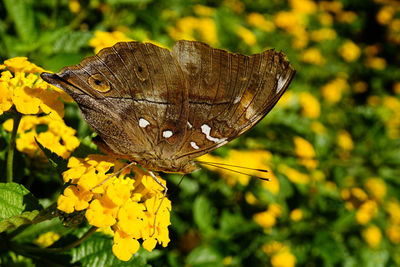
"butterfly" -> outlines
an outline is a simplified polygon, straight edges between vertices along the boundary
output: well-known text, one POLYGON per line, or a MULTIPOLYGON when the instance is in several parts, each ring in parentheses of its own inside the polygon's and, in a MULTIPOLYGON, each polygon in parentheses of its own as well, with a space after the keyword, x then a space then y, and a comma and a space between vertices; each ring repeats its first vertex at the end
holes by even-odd
POLYGON ((183 40, 176 42, 172 50, 166 49, 150 43, 130 42, 121 42, 111 47, 101 50, 97 55, 83 59, 79 64, 66 67, 56 74, 44 72, 40 76, 47 82, 60 88, 70 95, 78 104, 84 119, 99 135, 93 140, 105 153, 134 162, 149 170, 155 171, 189 173, 198 169, 194 159, 224 145, 248 131, 255 125, 272 109, 289 85, 295 73, 284 54, 273 49, 249 56, 212 48, 203 42, 183 40))

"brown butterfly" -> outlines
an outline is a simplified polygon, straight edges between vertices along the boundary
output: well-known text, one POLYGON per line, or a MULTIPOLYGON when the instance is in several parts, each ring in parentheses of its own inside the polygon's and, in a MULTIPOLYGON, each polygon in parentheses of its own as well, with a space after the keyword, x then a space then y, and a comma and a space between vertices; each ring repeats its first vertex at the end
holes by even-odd
POLYGON ((172 51, 149 43, 131 42, 122 42, 102 50, 95 56, 86 58, 78 65, 66 67, 56 74, 46 73, 40 74, 43 79, 67 92, 78 104, 86 121, 98 134, 95 141, 104 152, 135 162, 150 170, 156 171, 190 173, 197 169, 194 159, 218 148, 248 131, 272 109, 287 88, 295 73, 283 53, 272 50, 249 56, 227 52, 197 41, 182 41, 175 43, 172 51))

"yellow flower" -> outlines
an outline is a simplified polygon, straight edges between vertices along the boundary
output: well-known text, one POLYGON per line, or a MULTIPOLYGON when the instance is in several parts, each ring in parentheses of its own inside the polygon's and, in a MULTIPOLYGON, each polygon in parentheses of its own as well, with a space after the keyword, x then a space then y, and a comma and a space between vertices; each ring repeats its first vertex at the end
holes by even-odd
MULTIPOLYGON (((163 189, 149 174, 134 166, 129 169, 124 169, 117 175, 110 178, 109 171, 113 168, 114 174, 123 168, 124 164, 111 157, 102 155, 89 155, 86 159, 71 158, 68 163, 69 169, 62 174, 65 182, 69 181, 71 185, 66 188, 58 200, 58 209, 68 213, 80 210, 86 210, 85 216, 90 224, 99 227, 111 227, 114 233, 113 253, 122 261, 127 261, 139 250, 141 238, 143 248, 150 251, 154 249, 157 243, 165 247, 170 242, 168 228, 170 221, 171 202, 166 198, 162 199, 163 189), (132 179, 131 171, 136 172, 132 179)), ((164 180, 158 177, 161 183, 165 184, 164 180)))
POLYGON ((342 93, 347 90, 348 90, 349 86, 347 82, 348 81, 343 78, 336 78, 328 83, 322 87, 322 94, 328 103, 334 104, 340 101, 342 97, 342 93))
POLYGON ((215 45, 218 43, 217 30, 214 20, 212 18, 206 17, 197 18, 189 16, 182 18, 177 22, 176 27, 169 29, 169 33, 172 38, 176 40, 182 40, 180 39, 190 40, 194 40, 199 39, 197 40, 203 41, 211 45, 215 45))
POLYGON ((381 70, 385 69, 387 64, 385 59, 380 57, 371 57, 366 59, 365 64, 366 66, 377 70, 381 70))
POLYGON ((310 0, 289 0, 289 3, 292 8, 294 12, 304 14, 314 14, 316 11, 317 10, 317 6, 315 2, 310 0))
POLYGON ((338 50, 340 55, 346 60, 344 61, 351 62, 356 60, 359 58, 361 51, 359 47, 353 42, 350 40, 346 40, 345 43, 340 46, 339 50, 338 50))
POLYGON ((55 242, 61 237, 60 234, 59 234, 55 232, 52 231, 41 234, 36 240, 35 243, 39 246, 43 248, 51 246, 54 242, 55 242))
MULTIPOLYGON (((64 158, 68 158, 72 151, 79 146, 79 141, 75 135, 75 130, 69 127, 61 120, 55 120, 48 116, 43 116, 39 117, 33 116, 23 116, 21 120, 17 132, 19 136, 16 141, 16 146, 18 150, 32 157, 39 155, 43 157, 43 154, 40 150, 34 138, 46 148, 64 158), (43 126, 47 126, 47 130, 38 133, 36 128, 40 125, 43 126)), ((3 123, 4 130, 11 132, 13 125, 13 120, 10 119, 3 123)))
POLYGON ((70 0, 69 3, 69 8, 72 13, 80 13, 78 12, 82 9, 81 8, 80 4, 78 0, 70 0))
POLYGON ((285 251, 281 251, 275 254, 271 257, 271 265, 274 267, 294 267, 296 263, 296 258, 290 251, 286 251, 285 249, 285 251))
POLYGON ((267 210, 268 211, 257 213, 253 216, 254 221, 258 223, 261 227, 266 228, 270 228, 275 225, 276 221, 276 217, 275 216, 272 212, 267 210))
POLYGON ((301 184, 307 184, 310 182, 310 178, 308 174, 302 173, 298 171, 283 164, 282 163, 279 167, 279 171, 285 175, 291 182, 301 184))
POLYGON ((340 130, 337 136, 337 140, 338 146, 342 149, 346 151, 350 151, 354 149, 354 144, 351 135, 345 130, 340 130))
POLYGON ((387 6, 383 6, 379 11, 376 18, 379 23, 383 25, 386 25, 390 23, 395 13, 395 9, 394 7, 390 5, 385 5, 387 6))
POLYGON ((311 124, 311 129, 314 133, 319 134, 324 134, 326 132, 326 128, 325 127, 322 123, 317 121, 313 121, 311 124))
POLYGON ((400 243, 400 225, 398 224, 390 224, 388 228, 386 229, 386 233, 389 239, 392 243, 397 245, 398 244, 400 243))
POLYGON ((302 52, 301 56, 300 56, 302 61, 306 63, 313 64, 319 66, 323 66, 325 63, 325 59, 317 48, 308 48, 302 52))
POLYGON ((290 216, 291 220, 295 221, 296 222, 300 221, 303 217, 303 213, 301 209, 295 209, 290 212, 290 216))
MULTIPOLYGON (((216 163, 216 165, 219 163, 246 167, 248 168, 269 170, 265 178, 270 178, 271 168, 266 164, 271 160, 272 156, 270 152, 261 150, 245 151, 241 151, 231 150, 226 158, 223 158, 207 154, 197 159, 201 161, 216 163)), ((246 172, 248 175, 241 174, 207 165, 203 165, 208 169, 219 172, 227 181, 228 184, 234 186, 237 182, 243 185, 247 185, 252 175, 259 176, 263 174, 256 171, 247 170, 246 172)), ((232 169, 236 170, 233 166, 232 169)))
POLYGON ((396 93, 394 94, 400 95, 400 80, 399 82, 395 82, 393 86, 393 91, 396 93))
POLYGON ((117 31, 109 32, 99 31, 95 31, 94 36, 93 38, 89 40, 89 45, 94 48, 94 52, 97 54, 101 49, 112 46, 119 42, 123 42, 132 41, 134 40, 126 36, 123 32, 117 31))
POLYGON ((318 100, 311 94, 307 92, 301 92, 299 96, 300 103, 302 108, 302 115, 306 117, 311 119, 315 119, 319 117, 320 115, 320 105, 318 100))
POLYGON ((351 11, 344 11, 337 14, 337 19, 339 22, 346 23, 350 23, 354 22, 357 18, 357 14, 355 12, 351 11))
POLYGON ((365 202, 359 207, 359 208, 356 213, 356 219, 359 224, 364 225, 368 223, 377 213, 378 211, 377 203, 375 201, 369 200, 365 202))
POLYGON ((195 14, 199 16, 209 17, 213 16, 215 12, 215 8, 212 8, 207 6, 196 4, 193 8, 195 14))
POLYGON ((330 28, 322 28, 311 32, 310 34, 310 38, 314 41, 319 42, 327 40, 332 40, 336 38, 337 36, 336 31, 330 28))
POLYGON ((363 230, 362 235, 367 244, 372 248, 376 248, 380 245, 382 237, 382 235, 381 231, 377 226, 373 225, 372 225, 363 230))
POLYGON ((264 244, 262 247, 263 250, 266 254, 271 255, 281 250, 286 250, 289 248, 280 242, 276 241, 271 241, 271 242, 264 244))
POLYGON ((383 179, 379 178, 368 178, 365 183, 365 187, 366 189, 369 193, 372 196, 378 201, 382 201, 386 195, 387 189, 386 185, 383 179))
POLYGON ((262 14, 256 13, 251 13, 247 16, 247 20, 250 25, 260 29, 266 32, 271 32, 275 30, 275 25, 270 21, 266 19, 265 18, 262 14))
POLYGON ((237 28, 236 32, 241 39, 248 45, 251 46, 255 44, 257 40, 256 41, 256 37, 253 32, 246 28, 242 26, 241 26, 237 28))
POLYGON ((387 202, 385 209, 388 214, 389 214, 390 220, 393 224, 395 224, 400 225, 400 205, 397 199, 393 199, 387 202))
POLYGON ((295 138, 294 136, 295 153, 300 163, 301 164, 309 169, 314 169, 317 167, 318 163, 315 159, 316 154, 312 144, 303 138, 296 136, 295 138))

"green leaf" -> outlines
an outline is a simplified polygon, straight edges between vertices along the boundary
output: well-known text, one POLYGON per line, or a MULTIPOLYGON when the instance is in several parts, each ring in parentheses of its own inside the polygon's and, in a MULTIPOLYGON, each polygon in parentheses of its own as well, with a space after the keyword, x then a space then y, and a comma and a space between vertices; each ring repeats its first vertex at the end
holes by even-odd
POLYGON ((12 19, 15 25, 15 29, 20 39, 27 43, 32 43, 36 38, 36 31, 34 17, 34 12, 32 6, 32 1, 22 0, 4 0, 5 7, 8 13, 12 19))
POLYGON ((23 225, 30 224, 31 224, 36 217, 39 213, 38 209, 33 211, 31 212, 23 212, 22 214, 13 216, 9 219, 3 220, 0 223, 0 233, 8 230, 12 230, 17 228, 23 225))
POLYGON ((36 209, 42 209, 38 202, 36 198, 22 185, 15 183, 0 183, 0 220, 4 220, 16 215, 20 215, 23 212, 28 211, 32 211, 36 209))
POLYGON ((193 212, 194 220, 197 225, 201 231, 205 234, 209 234, 213 229, 213 225, 215 221, 215 208, 213 207, 211 202, 204 196, 198 196, 195 200, 193 206, 193 212))
POLYGON ((133 255, 129 261, 125 262, 119 260, 113 255, 112 250, 112 238, 101 234, 95 234, 84 242, 78 247, 72 250, 72 263, 78 264, 78 262, 80 266, 94 266, 98 267, 107 266, 130 266, 145 267, 149 266, 146 262, 145 258, 141 256, 140 252, 133 255))
POLYGON ((0 183, 0 232, 17 228, 22 225, 32 223, 33 219, 38 215, 41 208, 36 198, 24 187, 16 183, 0 183))
POLYGON ((219 266, 223 266, 222 258, 218 253, 217 251, 210 247, 198 247, 195 249, 188 255, 187 260, 187 265, 195 267, 219 266))
POLYGON ((41 145, 39 141, 35 138, 35 140, 39 147, 44 153, 47 158, 51 164, 57 171, 60 174, 67 170, 68 169, 67 164, 68 164, 68 160, 66 160, 61 157, 55 153, 46 148, 42 145, 41 145))

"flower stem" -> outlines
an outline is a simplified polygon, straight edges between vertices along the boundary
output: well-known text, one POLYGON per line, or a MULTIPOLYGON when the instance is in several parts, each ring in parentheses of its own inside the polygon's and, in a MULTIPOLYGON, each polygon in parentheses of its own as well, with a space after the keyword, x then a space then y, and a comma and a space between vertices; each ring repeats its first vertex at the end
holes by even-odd
POLYGON ((22 115, 18 113, 14 113, 13 116, 13 127, 8 148, 7 161, 7 182, 11 183, 13 180, 13 167, 14 155, 16 140, 18 127, 20 123, 22 116, 22 115))

